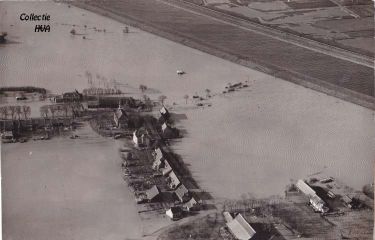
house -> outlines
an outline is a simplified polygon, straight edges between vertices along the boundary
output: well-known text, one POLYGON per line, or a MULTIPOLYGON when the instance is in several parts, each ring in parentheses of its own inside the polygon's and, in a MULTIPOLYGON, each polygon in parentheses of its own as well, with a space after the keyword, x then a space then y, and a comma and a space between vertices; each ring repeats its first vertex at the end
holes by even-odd
POLYGON ((274 224, 274 227, 285 240, 293 240, 297 239, 297 237, 293 232, 292 230, 287 227, 283 224, 274 224))
POLYGON ((342 200, 345 206, 349 208, 353 208, 353 201, 351 197, 350 199, 350 197, 346 195, 342 197, 342 200))
POLYGON ((256 232, 250 225, 242 216, 241 214, 238 214, 233 220, 227 223, 226 224, 229 230, 236 239, 243 240, 250 240, 256 233, 256 232))
POLYGON ((152 188, 147 190, 146 192, 147 200, 150 202, 155 201, 159 196, 160 192, 157 186, 155 184, 152 188))
POLYGON ((172 169, 168 161, 165 159, 164 162, 164 167, 162 168, 161 169, 163 176, 165 176, 171 172, 172 170, 172 169))
POLYGON ((153 154, 154 158, 153 166, 152 164, 152 169, 157 170, 158 170, 164 167, 165 165, 165 160, 163 155, 160 149, 161 148, 157 148, 157 150, 156 148, 153 154))
POLYGON ((124 128, 128 127, 129 118, 128 117, 124 109, 119 105, 119 106, 114 113, 114 118, 115 126, 118 128, 124 128))
POLYGON ((308 196, 312 196, 316 195, 316 193, 305 181, 300 179, 301 180, 298 180, 296 185, 299 190, 300 191, 304 193, 304 194, 308 196))
POLYGON ((173 207, 172 207, 166 211, 166 215, 173 220, 177 220, 181 218, 182 218, 183 212, 182 208, 177 206, 173 207))
POLYGON ((133 142, 136 147, 141 147, 148 146, 150 145, 152 140, 148 133, 148 131, 143 129, 138 129, 133 132, 133 142))
POLYGON ((170 189, 176 189, 181 183, 177 176, 176 175, 173 170, 169 173, 169 174, 166 180, 167 183, 170 189))
POLYGON ((188 211, 192 211, 199 210, 199 204, 193 196, 188 202, 184 204, 185 209, 188 211))
POLYGON ((169 126, 164 122, 162 125, 162 132, 164 133, 167 128, 169 128, 169 126))
POLYGON ((54 101, 57 102, 79 102, 83 100, 83 95, 76 90, 72 92, 67 92, 62 94, 62 96, 58 96, 54 98, 54 101))
POLYGON ((326 204, 319 196, 315 195, 310 198, 310 203, 314 210, 319 212, 324 213, 328 212, 329 209, 326 206, 326 204))
POLYGON ((160 113, 161 115, 165 120, 169 118, 170 115, 168 111, 165 107, 164 105, 160 110, 160 113))
POLYGON ((175 190, 175 193, 178 198, 182 203, 188 201, 190 198, 190 194, 187 188, 182 184, 175 190))

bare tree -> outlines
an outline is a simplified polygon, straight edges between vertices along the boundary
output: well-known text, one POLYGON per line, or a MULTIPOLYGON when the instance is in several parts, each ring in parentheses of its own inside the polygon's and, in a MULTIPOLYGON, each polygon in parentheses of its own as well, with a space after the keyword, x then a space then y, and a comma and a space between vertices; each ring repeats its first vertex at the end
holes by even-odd
POLYGON ((22 112, 24 116, 24 118, 26 121, 29 117, 31 113, 31 109, 30 106, 28 106, 24 105, 23 107, 22 105, 22 112))
POLYGON ((162 95, 158 97, 159 102, 163 105, 164 105, 165 98, 166 99, 168 98, 164 95, 162 95))
POLYGON ((1 107, 0 108, 0 113, 2 117, 2 118, 7 119, 8 117, 8 108, 5 106, 1 107))
POLYGON ((14 120, 16 112, 16 110, 15 106, 8 106, 9 111, 11 116, 11 119, 14 120))
POLYGON ((17 114, 18 120, 20 120, 22 112, 22 110, 21 106, 15 106, 15 111, 14 109, 16 116, 17 114))
POLYGON ((185 94, 187 95, 184 95, 185 103, 186 105, 189 98, 189 95, 185 94))

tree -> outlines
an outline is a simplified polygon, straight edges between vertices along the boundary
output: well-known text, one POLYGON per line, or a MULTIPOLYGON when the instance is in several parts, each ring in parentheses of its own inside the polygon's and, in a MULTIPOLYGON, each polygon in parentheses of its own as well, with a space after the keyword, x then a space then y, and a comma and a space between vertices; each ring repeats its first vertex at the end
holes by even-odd
POLYGON ((139 84, 139 88, 143 94, 147 89, 147 86, 141 84, 140 86, 139 84))
POLYGON ((11 116, 11 118, 13 121, 15 116, 16 110, 15 106, 8 106, 9 111, 11 116))
POLYGON ((164 105, 165 98, 166 99, 168 98, 164 95, 161 95, 161 97, 160 95, 158 99, 161 104, 164 105))
POLYGON ((22 110, 21 106, 15 106, 15 109, 14 109, 16 116, 17 114, 18 120, 20 120, 22 112, 22 110))
POLYGON ((26 121, 29 117, 31 113, 31 109, 30 106, 28 106, 24 105, 23 107, 22 105, 22 112, 24 116, 24 118, 26 121))
POLYGON ((208 98, 210 97, 211 90, 209 89, 205 89, 207 99, 208 98))
POLYGON ((8 118, 8 108, 5 106, 1 107, 0 108, 0 113, 3 118, 6 119, 8 118))
POLYGON ((186 105, 189 98, 189 95, 185 94, 187 95, 184 95, 185 103, 186 105))

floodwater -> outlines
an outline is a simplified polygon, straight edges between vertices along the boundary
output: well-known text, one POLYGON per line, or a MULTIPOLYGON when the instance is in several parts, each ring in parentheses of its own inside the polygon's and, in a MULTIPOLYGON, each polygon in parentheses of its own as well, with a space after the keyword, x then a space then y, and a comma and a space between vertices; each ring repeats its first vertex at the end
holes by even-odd
MULTIPOLYGON (((52 2, 0 2, 0 29, 7 32, 12 43, 0 47, 0 84, 8 86, 32 85, 46 88, 56 93, 89 87, 85 71, 92 73, 94 85, 103 87, 105 82, 132 94, 140 94, 138 84, 146 84, 149 89, 145 93, 155 99, 162 94, 167 96, 166 104, 170 106, 175 102, 174 111, 186 115, 186 119, 178 122, 178 126, 186 129, 187 135, 174 146, 176 153, 181 155, 202 188, 218 198, 236 198, 248 193, 258 196, 268 196, 282 193, 290 179, 303 178, 320 171, 338 178, 352 187, 359 189, 373 179, 374 140, 375 136, 373 111, 328 96, 269 76, 132 28, 128 34, 122 33, 125 25, 80 9, 52 2), (206 87, 213 93, 221 92, 227 83, 249 80, 250 87, 228 95, 217 95, 210 100, 212 108, 194 108, 190 99, 186 105, 183 95, 204 94, 206 87), (51 14, 51 33, 34 33, 34 23, 19 21, 19 15, 24 12, 45 13, 51 14), (73 36, 69 33, 73 27, 81 35, 73 36), (188 74, 179 76, 175 73, 180 68, 188 74), (93 27, 107 30, 103 32, 94 31, 93 27)), ((70 140, 7 145, 3 147, 4 233, 12 239, 55 239, 101 239, 120 239, 121 233, 126 237, 135 237, 139 229, 134 203, 122 181, 111 142, 93 139, 96 143, 73 144, 70 140)))
POLYGON ((134 199, 122 177, 120 164, 121 160, 118 152, 119 142, 109 139, 104 139, 93 132, 88 125, 77 131, 78 139, 56 138, 46 141, 30 141, 26 143, 6 144, 2 145, 2 181, 3 211, 3 240, 19 240, 24 239, 37 240, 96 239, 114 239, 138 238, 142 237, 142 226, 134 203, 134 199))

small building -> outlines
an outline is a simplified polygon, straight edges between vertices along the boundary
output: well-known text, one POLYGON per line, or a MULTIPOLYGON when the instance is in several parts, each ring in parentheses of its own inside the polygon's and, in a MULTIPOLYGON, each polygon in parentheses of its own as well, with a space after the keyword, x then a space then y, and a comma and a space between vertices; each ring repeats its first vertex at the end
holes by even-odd
POLYGON ((62 97, 62 101, 65 102, 79 102, 83 100, 83 95, 76 90, 72 92, 69 92, 63 93, 62 97))
POLYGON ((300 179, 301 180, 298 180, 296 185, 299 190, 300 191, 304 193, 304 194, 308 196, 312 196, 316 195, 316 193, 305 181, 300 179))
POLYGON ((229 230, 236 239, 241 240, 250 240, 256 233, 256 232, 250 225, 242 216, 241 214, 238 214, 234 219, 226 224, 229 230))
POLYGON ((353 208, 353 201, 351 197, 350 199, 350 197, 346 195, 342 197, 342 201, 346 207, 351 208, 353 208))
POLYGON ((199 204, 193 196, 188 202, 184 204, 185 209, 188 211, 194 211, 199 210, 199 204))
POLYGON ((326 206, 326 204, 319 196, 315 195, 310 198, 310 203, 314 210, 318 212, 324 213, 328 212, 329 209, 326 206))
POLYGON ((160 192, 157 186, 155 184, 152 188, 146 191, 146 194, 148 202, 151 202, 157 200, 158 196, 159 198, 160 192))
POLYGON ((176 189, 181 183, 177 176, 176 175, 173 170, 169 173, 169 174, 166 180, 168 185, 170 189, 176 189))
POLYGON ((168 175, 172 170, 172 168, 169 163, 168 160, 165 159, 164 161, 164 165, 162 169, 161 167, 162 175, 164 176, 168 175))
POLYGON ((173 206, 175 207, 172 207, 166 211, 166 215, 173 220, 177 220, 181 218, 182 218, 183 212, 182 208, 177 206, 173 206))
POLYGON ((128 116, 123 108, 119 105, 119 106, 114 113, 114 118, 115 126, 118 128, 127 128, 128 126, 129 119, 128 116))
POLYGON ((176 190, 175 191, 176 196, 177 196, 181 203, 183 203, 189 200, 190 198, 190 192, 188 190, 184 185, 185 184, 180 184, 176 190))
POLYGON ((158 149, 155 149, 153 153, 154 161, 152 167, 152 169, 157 170, 158 170, 164 167, 164 157, 162 152, 160 148, 156 148, 158 149))

